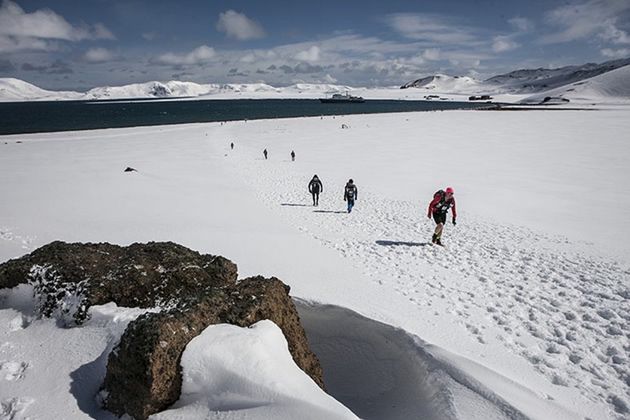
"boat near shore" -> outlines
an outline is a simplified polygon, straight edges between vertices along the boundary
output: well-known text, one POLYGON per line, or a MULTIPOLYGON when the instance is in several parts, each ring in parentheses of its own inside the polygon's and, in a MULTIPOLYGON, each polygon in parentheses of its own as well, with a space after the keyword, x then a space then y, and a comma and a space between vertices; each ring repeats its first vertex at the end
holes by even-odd
POLYGON ((320 102, 325 103, 361 103, 365 102, 365 98, 358 96, 352 96, 347 92, 343 94, 334 94, 329 98, 320 98, 320 102))

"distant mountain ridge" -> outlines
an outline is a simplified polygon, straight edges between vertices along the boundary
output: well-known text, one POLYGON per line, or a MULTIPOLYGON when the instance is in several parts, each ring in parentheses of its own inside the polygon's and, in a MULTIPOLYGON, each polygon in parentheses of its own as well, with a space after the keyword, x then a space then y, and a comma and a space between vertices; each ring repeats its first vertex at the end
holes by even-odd
POLYGON ((482 81, 466 76, 450 76, 439 74, 423 77, 401 85, 400 89, 416 88, 454 93, 499 93, 532 94, 549 90, 591 78, 622 67, 630 65, 630 58, 607 61, 599 64, 590 63, 551 69, 540 68, 536 69, 520 69, 507 73, 494 76, 482 81))
POLYGON ((567 66, 555 69, 522 69, 498 75, 482 81, 466 76, 452 76, 441 74, 430 75, 406 83, 399 88, 415 91, 404 94, 394 87, 384 88, 355 88, 343 85, 310 83, 299 83, 284 87, 276 87, 263 83, 227 84, 201 84, 192 82, 176 81, 163 82, 155 81, 118 86, 97 87, 85 92, 59 91, 49 91, 15 78, 0 78, 0 101, 28 101, 134 99, 191 98, 222 99, 239 99, 300 98, 315 99, 341 92, 352 91, 369 98, 390 99, 421 99, 424 92, 433 92, 442 95, 517 95, 537 97, 548 91, 551 96, 559 95, 576 98, 577 92, 581 92, 579 99, 585 99, 590 93, 601 99, 606 97, 630 99, 625 87, 630 83, 630 70, 617 72, 614 77, 596 78, 619 69, 630 69, 630 58, 596 64, 590 63, 579 66, 567 66), (576 88, 582 81, 587 85, 576 88))
POLYGON ((630 65, 630 58, 613 60, 599 64, 593 63, 589 63, 579 66, 569 66, 553 69, 537 68, 539 69, 522 69, 499 75, 487 79, 482 83, 496 86, 500 86, 509 92, 518 93, 534 93, 556 88, 562 86, 597 76, 624 66, 630 65))

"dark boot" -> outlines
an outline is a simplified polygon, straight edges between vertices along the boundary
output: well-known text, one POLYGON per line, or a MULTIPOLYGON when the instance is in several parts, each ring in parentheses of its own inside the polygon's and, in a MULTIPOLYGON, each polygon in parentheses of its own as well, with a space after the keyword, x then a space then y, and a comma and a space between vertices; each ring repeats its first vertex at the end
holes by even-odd
POLYGON ((435 244, 437 240, 437 234, 433 234, 432 237, 432 243, 434 243, 435 244))

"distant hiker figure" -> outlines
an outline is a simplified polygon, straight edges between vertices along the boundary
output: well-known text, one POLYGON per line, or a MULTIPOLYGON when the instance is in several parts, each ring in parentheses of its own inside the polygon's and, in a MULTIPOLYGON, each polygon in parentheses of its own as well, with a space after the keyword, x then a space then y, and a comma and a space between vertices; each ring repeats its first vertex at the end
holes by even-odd
POLYGON ((318 202, 319 194, 324 191, 323 190, 323 186, 320 180, 317 175, 314 175, 309 184, 308 187, 309 192, 312 194, 313 200, 313 206, 318 206, 318 202))
POLYGON ((295 153, 293 150, 291 153, 291 157, 292 161, 295 161, 295 153))
POLYGON ((269 158, 268 157, 268 154, 267 149, 264 149, 263 154, 265 159, 269 158))
POLYGON ((231 149, 232 151, 234 148, 234 144, 232 141, 230 145, 231 149))
POLYGON ((355 201, 358 197, 358 190, 352 179, 351 178, 345 186, 344 195, 344 201, 347 201, 347 210, 350 214, 355 203, 355 201))
POLYGON ((441 241, 441 237, 448 210, 452 207, 452 221, 453 225, 456 225, 456 205, 454 195, 454 191, 452 187, 447 187, 446 190, 440 190, 435 193, 432 201, 430 202, 428 210, 428 219, 432 217, 437 225, 432 238, 432 243, 439 245, 442 245, 441 241))

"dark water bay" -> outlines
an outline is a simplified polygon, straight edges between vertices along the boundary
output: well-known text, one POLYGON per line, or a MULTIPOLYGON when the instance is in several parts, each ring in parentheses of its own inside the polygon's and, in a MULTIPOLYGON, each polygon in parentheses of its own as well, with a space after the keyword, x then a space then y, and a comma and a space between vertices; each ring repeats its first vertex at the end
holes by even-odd
POLYGON ((473 109, 487 106, 487 104, 444 101, 420 101, 368 100, 364 103, 347 103, 323 104, 318 100, 296 99, 268 99, 240 100, 186 100, 172 101, 168 100, 108 101, 72 101, 0 103, 0 134, 13 134, 140 126, 176 124, 188 123, 299 117, 308 116, 382 113, 449 110, 456 109, 473 109))

